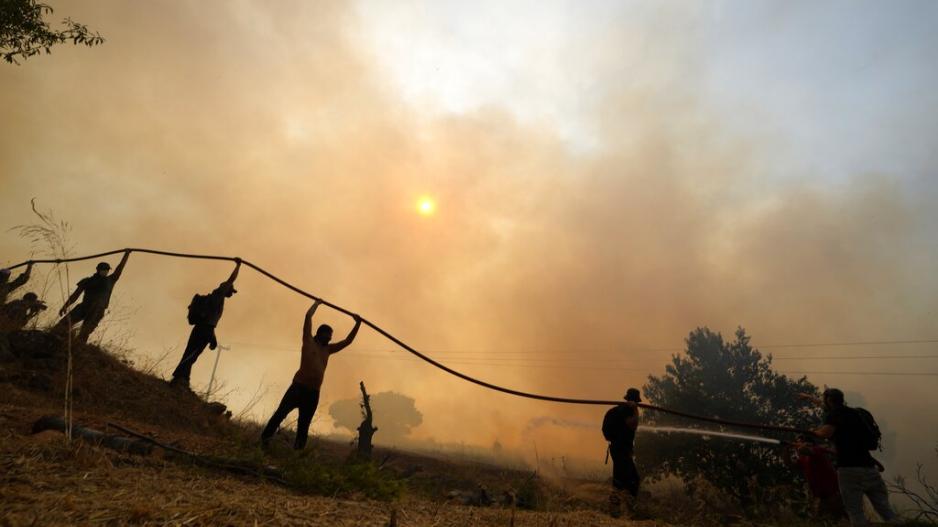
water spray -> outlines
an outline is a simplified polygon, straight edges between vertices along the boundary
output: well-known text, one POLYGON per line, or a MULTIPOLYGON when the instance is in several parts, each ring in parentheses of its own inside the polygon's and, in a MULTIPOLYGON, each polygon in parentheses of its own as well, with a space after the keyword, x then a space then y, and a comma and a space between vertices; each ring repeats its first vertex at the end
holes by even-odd
POLYGON ((689 428, 672 427, 664 426, 660 427, 650 426, 640 426, 637 430, 638 432, 661 433, 680 433, 691 434, 706 437, 721 437, 749 441, 766 443, 776 445, 782 445, 781 441, 776 439, 759 436, 739 434, 717 431, 689 428))

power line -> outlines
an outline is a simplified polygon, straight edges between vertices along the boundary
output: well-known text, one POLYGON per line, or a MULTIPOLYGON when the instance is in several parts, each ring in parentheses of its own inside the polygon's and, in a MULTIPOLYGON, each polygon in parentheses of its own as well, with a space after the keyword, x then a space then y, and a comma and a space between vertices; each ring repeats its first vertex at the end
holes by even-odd
MULTIPOLYGON (((640 373, 648 375, 653 373, 647 368, 640 369, 611 366, 593 366, 577 364, 571 365, 534 363, 521 359, 509 359, 513 362, 497 362, 493 359, 469 358, 471 359, 448 359, 447 363, 454 364, 509 368, 611 371, 626 373, 640 373)), ((812 371, 779 371, 778 373, 789 375, 847 375, 854 376, 859 375, 882 376, 938 376, 938 372, 902 372, 812 371)), ((350 356, 389 361, 397 361, 414 362, 416 358, 393 351, 382 352, 377 350, 351 350, 343 353, 344 356, 350 356)), ((258 349, 275 349, 287 351, 299 351, 299 347, 275 346, 268 346, 245 343, 236 343, 242 346, 258 349)), ((926 358, 938 358, 937 354, 926 358)), ((913 358, 924 358, 919 355, 913 358)))

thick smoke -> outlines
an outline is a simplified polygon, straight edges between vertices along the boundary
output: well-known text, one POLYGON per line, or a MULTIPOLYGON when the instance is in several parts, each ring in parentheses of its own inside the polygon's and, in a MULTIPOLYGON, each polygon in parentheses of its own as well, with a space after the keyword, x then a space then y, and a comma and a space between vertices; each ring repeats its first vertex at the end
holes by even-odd
MULTIPOLYGON (((650 27, 640 40, 646 53, 662 52, 666 67, 639 64, 626 73, 614 68, 616 50, 638 37, 605 34, 591 119, 599 130, 598 147, 585 153, 570 147, 555 130, 520 122, 507 109, 491 107, 460 115, 429 114, 397 97, 393 84, 356 39, 356 13, 343 3, 111 2, 72 6, 67 14, 100 30, 109 41, 95 49, 61 47, 22 66, 0 68, 0 176, 4 194, 0 225, 30 222, 30 197, 72 222, 78 254, 131 246, 242 256, 367 317, 420 349, 435 350, 469 373, 517 388, 563 395, 614 399, 662 369, 673 348, 698 324, 727 332, 742 324, 754 337, 754 344, 935 337, 934 215, 923 196, 935 195, 934 181, 919 181, 914 193, 888 175, 860 175, 837 189, 811 182, 808 176, 770 184, 761 182, 775 144, 733 133, 698 92, 692 38, 650 27), (439 213, 429 219, 414 214, 415 199, 427 191, 438 199, 439 213)), ((443 441, 524 446, 532 414, 598 425, 538 447, 570 449, 565 455, 593 456, 603 448, 598 426, 602 410, 523 401, 485 391, 389 351, 391 345, 370 332, 332 362, 321 405, 355 396, 359 379, 375 391, 396 391, 415 398, 426 419, 415 435, 443 441)), ((271 388, 253 414, 260 418, 272 408, 296 366, 301 323, 308 302, 245 270, 219 329, 220 339, 233 345, 219 367, 234 407, 245 404, 260 383, 271 388)), ((229 265, 133 256, 115 302, 126 308, 136 353, 153 357, 185 341, 185 305, 193 292, 209 290, 228 275, 229 265)), ((931 383, 884 377, 816 377, 866 394, 874 410, 886 411, 909 455, 925 457, 934 438, 917 435, 938 425, 923 404, 931 383)), ((24 260, 30 248, 9 232, 0 239, 4 262, 24 260)), ((780 362, 780 369, 861 369, 835 364, 780 362)), ((344 317, 325 314, 340 337, 352 324, 344 317)), ((203 358, 194 375, 205 383, 211 363, 203 358)), ((94 262, 72 266, 72 278, 90 272, 94 262)), ((167 373, 178 358, 178 348, 161 367, 167 373)), ((908 368, 883 362, 881 370, 908 368)))

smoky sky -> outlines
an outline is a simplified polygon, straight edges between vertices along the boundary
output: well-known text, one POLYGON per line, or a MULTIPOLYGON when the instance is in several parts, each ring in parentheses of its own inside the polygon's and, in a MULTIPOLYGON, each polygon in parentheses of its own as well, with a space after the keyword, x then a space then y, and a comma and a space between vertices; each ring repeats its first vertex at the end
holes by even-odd
MULTIPOLYGON (((558 395, 617 399, 662 369, 689 330, 705 325, 728 334, 743 325, 759 344, 935 339, 935 179, 862 167, 835 183, 812 171, 777 177, 786 139, 772 134, 745 134, 708 94, 694 17, 673 13, 673 26, 659 20, 640 35, 608 32, 592 48, 591 100, 580 117, 598 133, 594 149, 577 149, 552 125, 522 120, 505 105, 491 104, 456 113, 425 111, 416 99, 403 97, 372 50, 363 45, 361 11, 343 2, 105 2, 55 6, 104 34, 108 42, 96 48, 56 47, 52 54, 0 69, 0 181, 3 187, 2 225, 31 223, 30 198, 70 223, 76 255, 134 246, 241 257, 367 317, 417 348, 491 382, 558 395), (637 45, 653 60, 616 68, 618 50, 637 45), (437 199, 437 214, 420 217, 413 207, 423 193, 437 199)), ((356 395, 360 379, 374 392, 393 390, 414 398, 425 419, 415 435, 441 441, 520 446, 546 426, 525 430, 533 418, 597 422, 595 434, 581 427, 551 434, 541 449, 592 457, 603 448, 597 425, 603 409, 552 405, 491 393, 414 361, 365 329, 356 344, 332 360, 319 407, 356 395)), ((259 419, 272 410, 297 365, 300 330, 308 302, 245 269, 217 332, 233 348, 222 355, 218 372, 236 411, 262 386, 268 392, 250 414, 259 419)), ((170 352, 157 371, 171 372, 187 333, 185 307, 194 292, 207 292, 231 272, 228 264, 163 259, 135 254, 115 294, 114 312, 122 316, 107 331, 142 359, 170 352)), ((894 428, 903 468, 930 456, 937 422, 928 402, 936 393, 930 378, 811 374, 809 379, 857 393, 894 428)), ((896 360, 778 360, 781 371, 938 372, 934 359, 896 360)), ((928 353, 932 346, 772 349, 778 355, 928 353)), ((0 237, 4 263, 21 262, 32 250, 13 231, 0 237)), ((194 369, 194 382, 206 384, 214 356, 208 352, 194 369)), ((351 327, 349 318, 322 310, 340 337, 351 327)), ((90 262, 69 266, 70 286, 94 267, 90 262)), ((907 141, 935 141, 906 126, 907 141)), ((934 158, 922 160, 921 173, 934 175, 934 158)), ((934 108, 922 107, 920 119, 934 118, 934 108)), ((46 297, 58 307, 57 284, 46 297)), ((548 82, 582 82, 561 75, 548 82)), ((326 416, 314 428, 330 430, 326 416)))

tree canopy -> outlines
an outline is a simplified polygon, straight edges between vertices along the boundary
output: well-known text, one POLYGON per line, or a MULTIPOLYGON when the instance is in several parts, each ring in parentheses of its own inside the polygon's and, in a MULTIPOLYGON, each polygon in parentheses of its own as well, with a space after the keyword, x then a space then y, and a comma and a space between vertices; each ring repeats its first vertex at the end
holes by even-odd
POLYGON ((62 21, 63 29, 53 30, 43 16, 53 14, 53 9, 49 5, 32 0, 0 0, 0 54, 6 62, 19 65, 18 58, 24 60, 42 52, 50 53, 52 46, 70 41, 76 45, 96 46, 103 43, 104 39, 99 33, 91 31, 84 25, 67 18, 62 21))
MULTIPOLYGON (((663 376, 651 376, 644 389, 645 395, 653 404, 715 418, 802 428, 818 424, 820 410, 803 402, 796 396, 800 393, 819 394, 818 388, 804 378, 793 379, 773 371, 771 356, 764 356, 750 344, 750 338, 742 328, 737 329, 734 341, 725 342, 721 334, 706 328, 696 328, 686 339, 686 349, 683 355, 674 355, 663 376)), ((787 465, 783 448, 771 444, 707 438, 682 434, 644 434, 639 436, 636 447, 637 459, 651 476, 676 475, 684 481, 689 491, 694 492, 697 481, 704 480, 726 492, 745 506, 779 497, 780 491, 789 495, 800 494, 802 486, 797 472, 787 465), (764 493, 775 493, 771 498, 764 493)), ((670 416, 648 414, 644 423, 690 426, 698 426, 670 416)), ((776 438, 792 440, 790 435, 776 438)))
MULTIPOLYGON (((420 425, 423 420, 422 414, 417 410, 414 399, 405 395, 394 392, 382 392, 370 396, 370 402, 373 412, 373 424, 379 431, 379 436, 385 441, 393 441, 405 438, 413 428, 420 425)), ((356 399, 346 399, 337 401, 330 406, 329 411, 336 427, 346 428, 354 433, 357 429, 362 420, 360 401, 356 399)))

